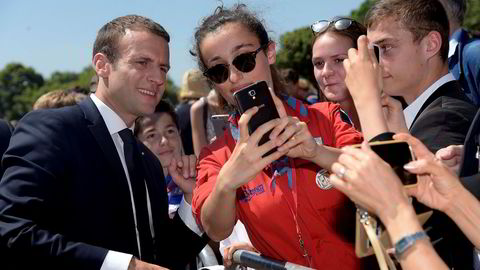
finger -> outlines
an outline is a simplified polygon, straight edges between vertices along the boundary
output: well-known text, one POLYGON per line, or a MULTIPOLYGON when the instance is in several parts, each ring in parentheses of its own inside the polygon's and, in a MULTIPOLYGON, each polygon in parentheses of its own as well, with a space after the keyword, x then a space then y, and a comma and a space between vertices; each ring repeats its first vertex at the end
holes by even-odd
POLYGON ((374 152, 370 150, 370 148, 367 142, 365 142, 361 144, 361 148, 359 148, 351 146, 344 147, 342 148, 342 152, 349 155, 353 157, 357 160, 363 160, 367 158, 369 158, 369 154, 374 152))
POLYGON ((350 65, 352 61, 356 61, 356 60, 358 53, 357 49, 353 48, 349 48, 351 49, 348 49, 347 53, 348 55, 348 59, 350 63, 350 65))
POLYGON ((190 176, 191 178, 196 177, 197 169, 196 171, 197 159, 195 155, 189 155, 188 158, 189 156, 190 172, 190 176))
POLYGON ((400 134, 396 134, 392 137, 396 140, 408 141, 407 142, 410 146, 416 158, 421 159, 433 158, 434 156, 422 142, 416 138, 409 134, 405 133, 398 133, 400 134))
POLYGON ((337 189, 348 196, 348 191, 347 184, 344 180, 340 178, 335 174, 331 174, 329 177, 329 180, 332 185, 337 189))
POLYGON ((280 122, 282 120, 278 119, 273 119, 263 124, 254 131, 250 136, 249 143, 251 143, 255 146, 259 144, 258 143, 263 136, 265 134, 276 127, 280 122))
MULTIPOLYGON (((364 35, 363 35, 359 37, 357 41, 358 49, 358 57, 363 60, 370 59, 371 59, 371 56, 368 47, 368 40, 366 36, 364 35)), ((372 49, 372 54, 373 52, 373 47, 372 49)))
POLYGON ((288 117, 283 117, 278 120, 280 120, 277 126, 274 128, 269 136, 269 137, 271 140, 275 140, 277 137, 284 129, 289 123, 290 119, 290 117, 286 116, 288 117))
POLYGON ((168 167, 168 172, 172 178, 172 179, 176 179, 181 175, 178 173, 177 166, 177 162, 175 158, 173 156, 169 166, 168 167))
POLYGON ((278 138, 276 138, 276 145, 279 146, 284 144, 288 139, 292 138, 292 136, 296 135, 300 132, 302 127, 299 123, 298 119, 296 120, 292 118, 291 119, 288 124, 285 128, 283 133, 278 136, 278 138))
POLYGON ((253 116, 254 115, 258 112, 258 107, 256 106, 249 109, 242 114, 238 122, 239 128, 239 133, 240 133, 239 137, 239 141, 246 141, 249 136, 248 127, 248 123, 253 116))
MULTIPOLYGON (((279 159, 280 158, 285 155, 285 152, 276 151, 271 154, 267 156, 260 159, 259 163, 258 163, 261 168, 264 168, 269 165, 274 161, 279 159)), ((262 155, 266 153, 269 151, 265 151, 262 155)))
POLYGON ((347 58, 343 60, 343 65, 346 73, 347 75, 350 69, 351 64, 349 59, 347 58))
POLYGON ((436 177, 440 176, 443 174, 447 173, 447 171, 443 169, 440 165, 442 163, 438 163, 433 160, 421 159, 413 161, 412 161, 404 165, 404 169, 412 173, 419 174, 427 174, 436 177))
POLYGON ((270 87, 269 86, 269 91, 271 95, 275 105, 280 118, 287 116, 287 114, 284 106, 283 103, 274 92, 272 88, 270 87))
MULTIPOLYGON (((260 158, 265 154, 276 147, 276 141, 272 140, 268 140, 268 141, 261 145, 257 146, 256 150, 253 152, 256 152, 251 154, 258 154, 258 155, 260 158)), ((278 149, 277 150, 278 152, 278 149)))
POLYGON ((230 248, 229 246, 224 248, 223 259, 226 266, 230 266, 232 264, 231 257, 229 260, 229 252, 230 248))
POLYGON ((183 177, 186 179, 190 177, 190 170, 189 157, 184 155, 183 157, 182 155, 182 160, 183 166, 181 168, 183 177))
POLYGON ((284 143, 280 146, 278 148, 279 151, 287 151, 308 140, 314 140, 311 135, 308 131, 306 132, 300 131, 291 136, 289 140, 284 143))

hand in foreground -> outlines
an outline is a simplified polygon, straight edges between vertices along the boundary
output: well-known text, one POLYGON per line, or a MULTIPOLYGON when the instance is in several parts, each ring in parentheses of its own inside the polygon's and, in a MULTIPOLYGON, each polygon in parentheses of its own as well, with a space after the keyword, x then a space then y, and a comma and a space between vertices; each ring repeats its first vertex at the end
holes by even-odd
POLYGON ((418 175, 418 185, 406 189, 408 194, 417 198, 422 203, 432 208, 445 212, 455 198, 455 197, 463 187, 458 178, 453 172, 430 152, 419 140, 408 134, 395 134, 394 139, 404 140, 408 142, 418 160, 410 162, 410 163, 403 167, 410 172, 418 175))
POLYGON ((317 145, 310 132, 306 123, 301 121, 296 117, 291 117, 287 115, 284 105, 280 99, 275 94, 271 88, 268 88, 271 94, 280 117, 280 122, 272 131, 269 139, 275 141, 275 145, 278 146, 278 151, 285 152, 285 155, 292 158, 302 158, 308 160, 312 160, 317 152, 317 145))
POLYGON ((168 270, 168 268, 166 268, 156 265, 147 263, 137 259, 134 257, 133 256, 128 267, 128 270, 168 270))
POLYGON ((178 187, 183 190, 185 200, 189 203, 191 203, 193 190, 195 188, 196 180, 196 166, 197 160, 195 155, 183 155, 179 157, 173 157, 168 167, 168 171, 173 180, 178 187))
POLYGON ((450 146, 440 149, 435 153, 436 158, 437 158, 444 163, 444 164, 458 175, 459 175, 460 167, 462 160, 463 152, 464 150, 463 145, 450 145, 450 146))
POLYGON ((383 89, 382 73, 373 51, 373 48, 368 48, 368 41, 367 37, 363 35, 358 38, 357 42, 359 50, 352 48, 348 50, 348 58, 343 61, 346 75, 345 82, 350 93, 356 104, 359 102, 364 105, 366 105, 371 102, 380 100, 380 94, 383 89))
POLYGON ((388 128, 389 131, 394 133, 407 132, 408 134, 408 129, 406 123, 401 102, 382 92, 381 99, 381 103, 388 128))
POLYGON ((245 242, 239 242, 235 243, 231 244, 233 245, 227 246, 224 250, 224 254, 223 259, 224 261, 224 265, 228 267, 232 265, 233 261, 232 262, 233 257, 233 253, 237 250, 246 250, 254 252, 259 253, 259 251, 249 243, 245 242))
POLYGON ((242 114, 238 122, 239 130, 239 138, 233 151, 227 162, 223 165, 217 178, 217 185, 220 185, 230 191, 234 191, 239 187, 247 183, 251 180, 268 165, 285 154, 285 152, 277 151, 265 157, 261 157, 276 146, 275 141, 270 140, 260 146, 258 144, 263 135, 274 128, 280 123, 280 119, 273 119, 262 125, 258 128, 249 136, 248 123, 254 114, 258 112, 258 107, 253 107, 242 114))
POLYGON ((408 204, 408 198, 401 182, 391 167, 369 148, 368 142, 364 142, 360 149, 352 147, 346 147, 342 148, 342 153, 336 162, 331 166, 334 174, 330 175, 330 181, 337 189, 344 193, 351 199, 369 211, 374 213, 382 219, 386 223, 388 219, 396 214, 396 206, 403 204, 408 204))

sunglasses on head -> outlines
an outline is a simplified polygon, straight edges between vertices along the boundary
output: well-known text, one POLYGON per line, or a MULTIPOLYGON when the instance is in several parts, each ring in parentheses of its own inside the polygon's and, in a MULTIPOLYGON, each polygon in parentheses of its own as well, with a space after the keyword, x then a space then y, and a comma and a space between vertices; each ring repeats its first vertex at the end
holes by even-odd
POLYGON ((341 18, 330 21, 326 20, 321 20, 314 22, 311 26, 312 31, 314 35, 317 35, 322 33, 332 24, 334 25, 335 29, 339 31, 347 29, 355 22, 356 23, 354 20, 347 18, 341 18))
MULTIPOLYGON (((231 64, 239 71, 246 73, 251 72, 255 68, 256 64, 256 55, 262 50, 268 46, 268 43, 261 46, 254 51, 240 54, 234 58, 231 64)), ((228 78, 230 74, 230 64, 218 64, 214 66, 207 69, 203 74, 209 79, 213 82, 219 84, 224 83, 228 78)))

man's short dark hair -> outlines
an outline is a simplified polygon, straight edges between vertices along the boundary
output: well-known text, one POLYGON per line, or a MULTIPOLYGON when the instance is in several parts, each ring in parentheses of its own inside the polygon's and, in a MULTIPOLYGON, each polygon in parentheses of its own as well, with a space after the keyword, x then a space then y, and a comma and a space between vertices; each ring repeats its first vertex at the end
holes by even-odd
POLYGON ((163 38, 168 42, 170 41, 170 36, 161 25, 146 17, 135 15, 129 15, 125 16, 119 17, 107 23, 99 30, 94 44, 93 55, 94 56, 98 53, 104 53, 111 63, 115 63, 118 57, 118 43, 120 39, 126 32, 126 30, 146 31, 150 33, 154 34, 163 38))
POLYGON ((448 58, 448 53, 449 27, 448 18, 445 10, 440 2, 436 0, 378 0, 367 13, 365 23, 368 29, 375 27, 381 22, 387 19, 393 19, 400 22, 407 30, 413 34, 414 42, 418 42, 426 36, 432 31, 436 31, 441 35, 442 43, 440 53, 442 60, 446 61, 448 58))

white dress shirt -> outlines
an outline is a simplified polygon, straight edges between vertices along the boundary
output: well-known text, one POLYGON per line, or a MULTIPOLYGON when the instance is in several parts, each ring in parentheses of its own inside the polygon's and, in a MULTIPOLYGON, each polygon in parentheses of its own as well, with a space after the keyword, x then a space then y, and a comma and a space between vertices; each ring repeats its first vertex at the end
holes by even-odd
POLYGON ((419 112, 421 108, 428 98, 440 87, 446 83, 455 80, 454 76, 450 72, 439 79, 431 85, 406 108, 403 110, 406 124, 409 130, 415 118, 419 112))
MULTIPOLYGON (((109 107, 93 94, 89 95, 98 109, 104 121, 111 136, 122 164, 127 180, 130 193, 130 198, 132 205, 135 227, 137 228, 137 222, 135 212, 135 207, 128 170, 125 160, 123 142, 118 132, 119 132, 127 127, 124 121, 109 107)), ((111 250, 109 250, 100 269, 101 270, 127 270, 133 255, 111 250)), ((203 233, 198 226, 192 213, 191 207, 183 198, 178 211, 178 213, 183 222, 194 232, 199 235, 203 233)), ((152 237, 156 236, 154 235, 153 225, 150 208, 150 201, 148 195, 148 189, 147 191, 147 196, 149 219, 152 237)), ((137 229, 136 232, 137 246, 140 251, 140 243, 138 229, 137 229)))

